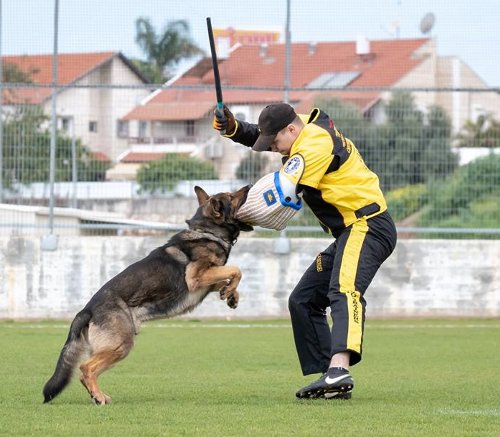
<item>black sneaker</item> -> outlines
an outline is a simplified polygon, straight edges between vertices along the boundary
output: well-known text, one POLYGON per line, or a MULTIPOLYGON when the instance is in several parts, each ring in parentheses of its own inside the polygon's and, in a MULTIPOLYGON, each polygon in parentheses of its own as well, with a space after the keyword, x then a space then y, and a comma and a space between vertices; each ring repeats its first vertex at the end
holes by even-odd
POLYGON ((351 392, 354 386, 354 383, 351 375, 347 369, 337 367, 331 368, 320 378, 309 385, 301 389, 296 394, 297 399, 315 399, 319 398, 332 399, 351 399, 351 392))

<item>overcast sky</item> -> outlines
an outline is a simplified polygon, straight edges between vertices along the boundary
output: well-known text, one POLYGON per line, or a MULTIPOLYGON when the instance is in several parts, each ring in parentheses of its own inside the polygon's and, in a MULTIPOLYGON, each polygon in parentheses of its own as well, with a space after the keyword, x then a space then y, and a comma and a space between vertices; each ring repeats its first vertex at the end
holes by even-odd
MULTIPOLYGON (((293 42, 355 40, 360 33, 371 39, 385 39, 398 37, 403 38, 417 38, 422 36, 419 27, 422 16, 431 11, 437 20, 430 34, 437 39, 439 55, 457 55, 476 72, 490 86, 500 86, 500 0, 319 0, 309 1, 289 0, 291 7, 291 33, 293 42)), ((266 28, 283 30, 286 22, 286 0, 65 0, 59 0, 59 52, 121 51, 129 57, 142 57, 141 52, 135 42, 135 21, 138 16, 149 17, 158 29, 168 21, 182 18, 189 22, 193 39, 199 46, 208 51, 208 41, 204 18, 211 16, 213 28, 266 28)), ((1 0, 1 54, 26 54, 51 53, 53 49, 53 16, 55 0, 1 0)))

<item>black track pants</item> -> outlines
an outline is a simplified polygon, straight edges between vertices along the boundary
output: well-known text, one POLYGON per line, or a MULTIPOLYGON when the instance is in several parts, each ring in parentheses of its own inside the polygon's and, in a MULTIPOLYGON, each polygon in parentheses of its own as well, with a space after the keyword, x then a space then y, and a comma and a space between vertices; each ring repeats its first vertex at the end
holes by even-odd
POLYGON ((303 374, 324 373, 328 368, 332 356, 337 352, 351 351, 350 364, 353 365, 361 361, 363 332, 365 317, 365 303, 364 294, 380 266, 393 251, 397 239, 395 226, 389 214, 385 212, 368 220, 361 219, 346 229, 326 250, 319 254, 304 274, 289 297, 289 308, 296 348, 303 374), (330 307, 333 324, 331 331, 326 317, 326 307, 330 307))

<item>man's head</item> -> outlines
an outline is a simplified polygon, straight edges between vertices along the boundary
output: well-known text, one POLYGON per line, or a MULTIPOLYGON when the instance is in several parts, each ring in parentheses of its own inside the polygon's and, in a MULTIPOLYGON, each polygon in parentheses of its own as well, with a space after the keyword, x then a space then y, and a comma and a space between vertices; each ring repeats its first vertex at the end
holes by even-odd
POLYGON ((260 134, 252 149, 258 151, 271 151, 278 152, 284 155, 288 155, 292 145, 300 132, 302 125, 301 121, 291 106, 285 103, 270 104, 264 108, 259 117, 258 124, 260 134))

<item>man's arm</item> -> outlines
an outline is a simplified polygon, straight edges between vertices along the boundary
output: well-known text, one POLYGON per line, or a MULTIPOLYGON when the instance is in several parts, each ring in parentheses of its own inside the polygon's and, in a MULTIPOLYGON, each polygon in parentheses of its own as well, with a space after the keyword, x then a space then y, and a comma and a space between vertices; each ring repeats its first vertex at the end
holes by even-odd
POLYGON ((258 125, 234 119, 234 116, 228 108, 225 105, 223 111, 219 110, 214 111, 213 125, 214 129, 218 130, 225 137, 229 138, 235 142, 242 144, 248 147, 252 147, 259 136, 258 125))

